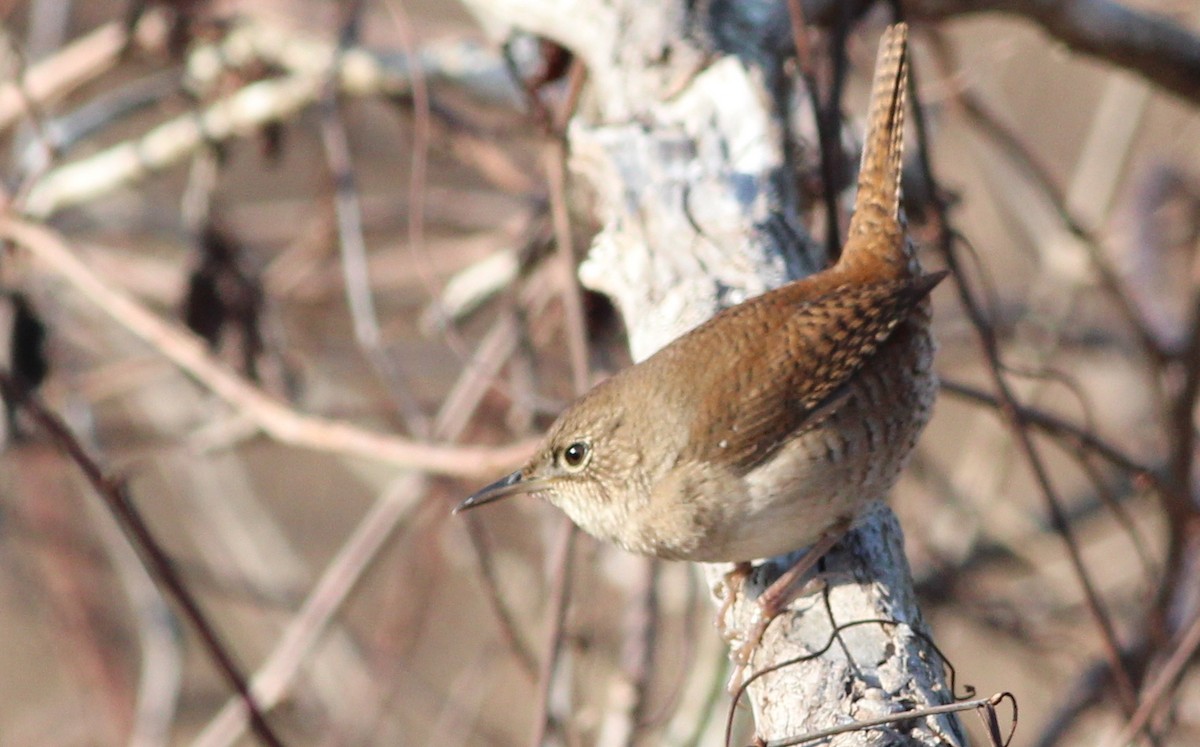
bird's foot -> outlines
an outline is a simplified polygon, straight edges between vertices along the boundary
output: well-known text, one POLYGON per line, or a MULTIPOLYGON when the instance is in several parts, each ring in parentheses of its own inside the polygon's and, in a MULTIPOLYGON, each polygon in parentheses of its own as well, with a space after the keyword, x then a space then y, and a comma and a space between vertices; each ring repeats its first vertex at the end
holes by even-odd
MULTIPOLYGON (((724 619, 734 599, 731 586, 727 586, 727 595, 723 601, 718 618, 724 640, 731 645, 730 657, 734 667, 728 687, 729 691, 733 692, 740 687, 754 654, 771 622, 785 610, 795 599, 825 589, 826 583, 823 578, 806 578, 808 574, 845 534, 849 527, 849 521, 836 526, 821 536, 802 557, 769 585, 756 600, 754 617, 744 637, 729 631, 724 619), (741 642, 735 645, 734 641, 739 638, 741 642)), ((745 585, 748 571, 743 573, 741 587, 745 585)))
POLYGON ((736 633, 730 631, 727 622, 728 615, 737 599, 738 593, 742 591, 752 570, 752 565, 748 562, 743 561, 736 564, 734 568, 725 574, 717 588, 721 598, 721 603, 717 611, 715 625, 723 641, 730 644, 736 637, 736 633))
POLYGON ((768 627, 794 600, 822 591, 828 584, 822 576, 807 579, 799 589, 793 591, 782 606, 761 597, 756 601, 753 619, 744 637, 736 635, 726 639, 731 647, 730 658, 734 668, 727 686, 728 692, 733 693, 743 684, 746 673, 768 627), (741 638, 740 642, 734 643, 736 638, 741 638))

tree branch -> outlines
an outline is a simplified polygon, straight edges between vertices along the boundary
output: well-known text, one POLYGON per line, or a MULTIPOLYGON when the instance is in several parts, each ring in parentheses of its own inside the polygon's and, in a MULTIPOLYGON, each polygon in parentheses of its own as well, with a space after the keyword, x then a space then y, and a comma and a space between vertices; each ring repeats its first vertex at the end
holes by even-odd
POLYGON ((1195 104, 1200 104, 1200 38, 1166 17, 1107 0, 910 0, 904 3, 909 17, 931 20, 982 12, 1001 12, 1016 15, 1032 21, 1073 50, 1130 70, 1157 86, 1195 104))
POLYGON ((92 303, 208 389, 267 434, 283 443, 369 459, 437 474, 476 477, 492 474, 520 463, 534 446, 529 442, 503 447, 465 446, 425 443, 363 429, 351 424, 300 413, 266 394, 211 355, 199 338, 166 321, 97 276, 70 249, 58 234, 43 226, 0 216, 0 236, 26 248, 38 263, 64 279, 92 303))

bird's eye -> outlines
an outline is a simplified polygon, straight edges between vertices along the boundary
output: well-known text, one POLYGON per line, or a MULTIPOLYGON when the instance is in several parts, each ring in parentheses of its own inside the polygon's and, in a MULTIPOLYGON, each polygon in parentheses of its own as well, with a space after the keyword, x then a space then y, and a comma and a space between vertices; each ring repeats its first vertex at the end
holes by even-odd
POLYGON ((570 444, 562 451, 561 461, 564 467, 569 471, 578 471, 584 468, 589 461, 590 453, 590 447, 586 442, 578 441, 570 444))

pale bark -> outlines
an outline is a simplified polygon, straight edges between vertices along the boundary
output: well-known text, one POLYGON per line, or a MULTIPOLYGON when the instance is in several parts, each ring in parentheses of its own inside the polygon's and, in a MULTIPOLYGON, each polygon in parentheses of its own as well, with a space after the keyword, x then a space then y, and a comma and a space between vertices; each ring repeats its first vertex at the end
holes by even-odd
MULTIPOLYGON (((602 225, 579 272, 584 284, 613 298, 626 321, 633 357, 640 360, 721 308, 822 267, 825 255, 804 230, 795 182, 796 159, 817 158, 813 134, 791 132, 800 147, 787 156, 783 104, 771 94, 797 84, 781 77, 787 36, 786 6, 744 5, 764 10, 767 26, 756 30, 754 13, 741 13, 740 57, 722 53, 716 40, 728 37, 701 5, 677 0, 649 3, 631 0, 467 0, 488 26, 502 33, 511 26, 548 37, 571 49, 588 67, 588 91, 567 132, 574 186, 592 194, 594 212, 602 225)), ((882 618, 904 624, 869 624, 848 628, 824 654, 759 679, 749 690, 759 737, 771 741, 846 722, 951 701, 937 653, 912 630, 927 632, 917 607, 898 525, 892 512, 880 507, 827 558, 829 606, 837 625, 882 618)), ((832 631, 824 595, 806 595, 770 626, 754 659, 753 670, 824 649, 832 631)), ((965 741, 954 718, 926 719, 836 737, 830 744, 959 744, 965 741)), ((751 626, 754 605, 739 601, 728 618, 735 630, 751 626)), ((806 112, 791 112, 792 123, 812 122, 806 112)), ((714 582, 725 568, 705 569, 714 582)))

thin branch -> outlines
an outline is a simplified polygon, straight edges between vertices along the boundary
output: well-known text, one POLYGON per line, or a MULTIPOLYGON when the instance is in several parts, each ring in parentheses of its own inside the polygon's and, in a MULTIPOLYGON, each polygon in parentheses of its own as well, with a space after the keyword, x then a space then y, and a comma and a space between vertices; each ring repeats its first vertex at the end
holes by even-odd
POLYGON ((1149 629, 1160 636, 1166 626, 1171 608, 1178 603, 1177 594, 1181 593, 1190 601, 1190 585, 1187 580, 1191 562, 1187 555, 1196 535, 1196 525, 1200 510, 1196 503, 1196 488, 1194 480, 1195 450, 1197 441, 1195 414, 1200 391, 1200 291, 1193 291, 1188 326, 1188 334, 1177 363, 1183 370, 1179 372, 1178 383, 1168 404, 1165 425, 1170 444, 1162 502, 1169 532, 1165 574, 1159 587, 1156 604, 1149 617, 1149 629))
POLYGON ((650 688, 657 670, 656 644, 660 637, 661 614, 658 582, 663 561, 650 558, 644 558, 639 561, 641 576, 637 580, 639 588, 635 588, 637 602, 630 607, 631 631, 626 635, 628 657, 627 672, 634 687, 635 695, 631 718, 633 731, 629 738, 635 738, 639 731, 653 724, 649 716, 650 688))
POLYGON ((75 463, 118 521, 153 573, 180 607, 186 619, 192 624, 209 656, 228 683, 238 694, 241 703, 247 710, 253 731, 262 742, 273 747, 282 747, 282 743, 269 724, 255 697, 251 694, 246 678, 229 649, 166 553, 158 542, 129 496, 124 482, 108 474, 88 453, 58 416, 46 408, 35 395, 16 385, 6 370, 0 370, 0 387, 5 397, 23 409, 55 445, 75 463))
POLYGON ((965 115, 978 126, 979 131, 987 137, 1009 157, 1044 195, 1071 235, 1080 241, 1098 275, 1103 288, 1129 326, 1149 361, 1156 363, 1162 360, 1165 354, 1162 343, 1147 323, 1126 287, 1124 280, 1105 255, 1099 237, 1071 211, 1062 188, 1056 183, 1049 170, 1024 143, 1019 134, 1006 125, 976 96, 968 92, 960 92, 955 99, 965 115))
POLYGON ((123 142, 86 158, 54 169, 33 185, 22 208, 31 217, 45 218, 66 207, 90 200, 110 192, 119 186, 143 179, 183 160, 198 149, 234 136, 256 132, 263 124, 284 119, 316 100, 323 82, 321 77, 309 75, 295 75, 249 84, 198 113, 188 113, 159 125, 135 140, 123 142))
MULTIPOLYGON (((283 630, 279 642, 253 676, 250 691, 257 702, 273 707, 289 692, 300 668, 338 611, 361 580, 365 570, 393 535, 402 520, 425 493, 425 480, 422 476, 408 475, 393 481, 379 498, 330 562, 300 609, 283 630)), ((193 743, 193 747, 209 747, 230 745, 236 741, 245 725, 247 713, 240 702, 232 701, 227 703, 193 743)))
POLYGON ((536 719, 529 743, 532 747, 542 747, 546 741, 546 735, 550 720, 550 697, 564 632, 567 608, 569 603, 574 551, 578 532, 577 527, 564 516, 558 516, 554 542, 546 560, 547 567, 554 570, 550 581, 551 594, 548 603, 550 621, 545 633, 544 656, 538 675, 538 687, 533 710, 536 719))
POLYGON ((1144 690, 1137 708, 1120 732, 1110 743, 1114 746, 1130 744, 1145 727, 1156 710, 1176 685, 1184 670, 1193 660, 1200 647, 1200 614, 1197 614, 1155 680, 1144 690))
MULTIPOLYGON (((327 565, 300 609, 284 629, 279 643, 255 673, 252 682, 253 693, 262 703, 275 705, 289 692, 303 665, 370 565, 399 529, 401 523, 428 491, 426 481, 421 477, 405 476, 389 485, 327 565)), ((436 419, 435 436, 452 441, 459 438, 482 399, 485 388, 466 386, 481 374, 475 366, 466 366, 454 391, 470 389, 473 394, 446 397, 436 419), (462 415, 451 419, 450 412, 462 415)), ((194 743, 194 747, 225 747, 235 742, 246 726, 246 714, 236 701, 229 701, 194 743)), ((489 572, 487 547, 479 541, 473 545, 480 556, 484 582, 503 630, 507 634, 520 661, 535 673, 537 666, 532 654, 517 635, 511 614, 500 598, 489 572)), ((511 340, 511 320, 500 320, 486 338, 492 343, 481 346, 481 355, 498 367, 508 355, 505 340, 511 340)))
POLYGON ((1132 71, 1159 87, 1194 104, 1200 104, 1200 38, 1164 16, 1107 0, 906 0, 905 9, 912 17, 933 20, 984 12, 1006 12, 1032 21, 1071 49, 1132 71))
POLYGON ((473 514, 469 513, 463 516, 471 541, 471 546, 475 553, 478 569, 485 592, 486 599, 493 612, 500 627, 502 636, 514 655, 520 667, 535 684, 540 670, 537 658, 520 633, 520 627, 512 610, 500 592, 500 577, 480 518, 473 514))
POLYGON ((1075 451, 1073 455, 1082 470, 1090 481, 1103 504, 1107 507, 1114 519, 1127 535, 1141 565, 1147 590, 1155 587, 1156 564, 1149 551, 1149 546, 1127 506, 1122 503, 1102 475, 1087 452, 1075 451))
POLYGON ((555 253, 552 261, 556 269, 556 278, 561 285, 559 290, 563 305, 565 334, 569 355, 573 386, 576 395, 582 395, 590 386, 588 366, 587 334, 583 308, 582 293, 575 273, 577 264, 572 248, 573 244, 566 199, 565 150, 556 143, 550 143, 544 153, 544 165, 548 181, 552 219, 555 239, 555 253))
MULTIPOLYGON (((85 535, 77 514, 77 502, 68 500, 66 493, 78 493, 85 507, 97 514, 108 512, 87 487, 75 492, 63 472, 73 469, 69 459, 44 438, 22 444, 8 444, 4 458, 3 516, 17 525, 3 533, 8 557, 6 576, 20 583, 18 593, 36 603, 9 605, 5 616, 20 615, 31 606, 43 608, 50 616, 41 633, 53 645, 52 659, 75 679, 85 691, 93 694, 79 713, 78 721, 96 743, 116 742, 132 729, 131 716, 137 706, 126 647, 115 644, 101 622, 107 618, 112 588, 97 572, 111 565, 120 574, 115 558, 103 557, 92 536, 85 535), (30 536, 36 539, 32 554, 13 554, 11 546, 13 537, 30 536)), ((16 417, 20 404, 0 393, 6 416, 16 417)), ((5 671, 33 680, 37 675, 9 666, 5 671)), ((18 386, 28 388, 16 370, 8 372, 18 386)), ((63 742, 44 733, 38 742, 63 742)), ((30 422, 26 433, 36 434, 36 423, 30 422)), ((110 517, 111 530, 125 538, 110 517)))
MULTIPOLYGON (((1093 660, 1087 664, 1083 671, 1074 677, 1074 681, 1061 688, 1055 698, 1054 710, 1041 728, 1041 732, 1029 743, 1030 747, 1055 747, 1061 744, 1067 744, 1069 730, 1086 714, 1105 700, 1111 686, 1111 671, 1107 663, 1099 660, 1093 660)), ((1144 655, 1145 651, 1143 648, 1139 653, 1144 655)))
MULTIPOLYGON (((62 97, 111 69, 118 61, 129 40, 125 25, 118 20, 102 25, 25 70, 19 80, 0 83, 0 131, 5 130, 27 113, 29 105, 44 105, 54 99, 62 97)), ((163 40, 166 30, 161 13, 147 13, 135 31, 136 41, 143 46, 154 46, 163 40)))
POLYGON ((352 320, 355 337, 359 345, 373 353, 377 353, 380 347, 381 333, 370 285, 366 259, 367 251, 363 228, 362 210, 358 195, 349 141, 338 107, 335 91, 328 86, 322 95, 320 125, 321 139, 334 186, 334 199, 345 293, 352 320))
POLYGON ((905 721, 937 715, 957 713, 969 710, 992 710, 1006 700, 1013 704, 1012 731, 1016 728, 1017 715, 1015 698, 1010 693, 1002 692, 987 697, 957 702, 945 705, 921 707, 876 718, 859 720, 829 728, 813 731, 797 737, 762 742, 762 747, 794 747, 799 745, 824 741, 838 735, 893 724, 898 724, 905 721))
MULTIPOLYGON (((111 513, 106 511, 92 500, 86 504, 93 514, 99 538, 106 548, 135 620, 140 650, 138 690, 128 744, 132 747, 151 747, 168 743, 172 724, 177 716, 183 673, 183 645, 172 622, 168 604, 136 550, 111 513)), ((172 559, 171 563, 176 566, 183 576, 188 571, 172 559)))
POLYGON ((273 399, 211 355, 202 341, 177 325, 165 321, 121 291, 105 283, 85 263, 74 255, 60 235, 42 226, 0 216, 0 235, 26 248, 39 263, 61 277, 95 305, 186 373, 276 440, 290 445, 363 458, 442 475, 478 478, 496 474, 521 462, 533 449, 532 441, 497 448, 429 444, 365 430, 344 422, 302 414, 273 399))
MULTIPOLYGON (((835 262, 841 249, 839 223, 840 217, 838 184, 843 170, 841 142, 841 85, 831 86, 829 110, 822 105, 813 52, 809 40, 809 30, 801 0, 787 0, 788 11, 798 71, 816 119, 825 212, 826 251, 829 262, 835 262)), ((845 60, 844 33, 839 32, 837 57, 845 60)))
MULTIPOLYGON (((1092 431, 1078 426, 1050 413, 1028 405, 1014 404, 1022 419, 1051 435, 1067 441, 1076 447, 1095 453, 1117 467, 1130 473, 1133 477, 1149 481, 1157 487, 1159 480, 1157 474, 1152 468, 1137 461, 1116 446, 1106 441, 1092 431)), ((964 383, 943 377, 939 379, 942 391, 999 410, 1003 405, 1002 400, 996 396, 964 383)))
POLYGON ((335 89, 327 84, 321 103, 320 131, 322 143, 333 180, 335 210, 345 295, 352 320, 355 339, 380 378, 398 410, 410 435, 423 438, 428 436, 428 420, 400 368, 385 348, 369 277, 361 204, 357 187, 349 141, 341 115, 335 89))
MULTIPOLYGON (((305 107, 318 101, 327 81, 334 79, 340 91, 355 95, 399 95, 411 92, 411 72, 395 62, 356 48, 337 55, 335 46, 284 34, 261 24, 248 24, 227 35, 220 47, 206 47, 194 54, 189 67, 204 74, 198 85, 226 69, 228 51, 259 53, 289 71, 284 76, 248 84, 197 112, 189 112, 159 125, 135 139, 124 141, 87 157, 51 170, 33 186, 22 209, 32 217, 46 217, 64 208, 94 199, 119 187, 140 180, 176 164, 201 147, 258 131, 263 124, 288 119, 305 107)), ((472 46, 459 43, 432 45, 422 51, 417 67, 427 75, 486 78, 501 67, 496 57, 472 46)))
POLYGON ((1184 519, 1195 514, 1197 510, 1191 493, 1193 469, 1197 437, 1194 416, 1200 395, 1200 291, 1194 291, 1188 327, 1188 336, 1179 354, 1179 363, 1183 368, 1180 385, 1170 405, 1168 416, 1168 426, 1172 441, 1168 465, 1169 480, 1173 483, 1175 500, 1167 502, 1166 509, 1175 519, 1184 519))
MULTIPOLYGON (((1131 713, 1136 701, 1135 690, 1120 654, 1120 646, 1114 626, 1084 563, 1078 543, 1049 475, 1047 468, 1031 438, 1026 420, 1005 376, 997 339, 991 326, 969 285, 955 249, 956 235, 950 224, 947 207, 933 172, 923 108, 917 104, 914 108, 914 124, 918 142, 918 154, 920 167, 931 194, 931 223, 935 227, 938 249, 954 279, 960 302, 977 334, 998 399, 998 410, 1027 463, 1045 504, 1053 526, 1063 539, 1068 558, 1083 590, 1087 605, 1100 631, 1122 708, 1131 713)), ((916 71, 912 69, 909 80, 913 102, 919 102, 916 71)))

